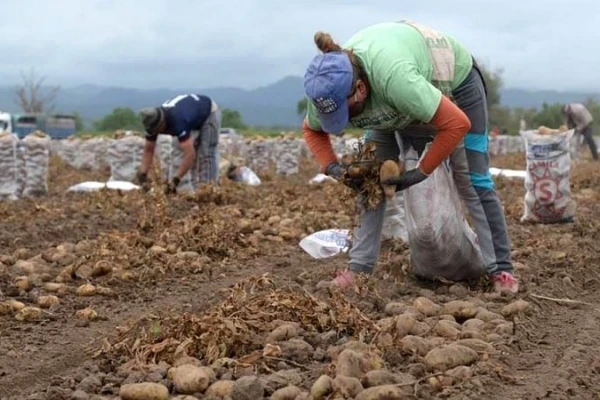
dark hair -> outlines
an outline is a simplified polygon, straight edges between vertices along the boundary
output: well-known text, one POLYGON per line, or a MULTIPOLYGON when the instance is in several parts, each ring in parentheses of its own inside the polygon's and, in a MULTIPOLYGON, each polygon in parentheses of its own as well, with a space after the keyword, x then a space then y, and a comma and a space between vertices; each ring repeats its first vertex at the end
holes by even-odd
POLYGON ((368 82, 367 76, 358 57, 351 50, 342 49, 342 47, 334 41, 330 34, 325 32, 320 31, 315 33, 314 37, 314 41, 318 49, 323 53, 336 52, 343 52, 347 54, 351 62, 353 70, 353 85, 359 79, 368 82))

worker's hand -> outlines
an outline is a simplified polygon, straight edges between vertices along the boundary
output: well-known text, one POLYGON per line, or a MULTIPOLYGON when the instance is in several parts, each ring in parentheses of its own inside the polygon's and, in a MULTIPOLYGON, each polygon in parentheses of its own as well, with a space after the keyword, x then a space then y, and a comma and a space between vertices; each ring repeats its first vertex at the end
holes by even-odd
POLYGON ((396 177, 391 178, 381 183, 385 185, 396 185, 396 192, 401 191, 406 189, 425 180, 428 176, 419 169, 417 168, 410 170, 406 171, 396 177))
POLYGON ((356 191, 360 191, 364 181, 362 177, 350 178, 345 175, 345 169, 340 163, 336 162, 329 165, 326 170, 326 175, 331 177, 341 182, 345 185, 356 191))
POLYGON ((178 177, 174 177, 172 181, 167 183, 167 184, 165 188, 165 194, 167 195, 172 194, 176 194, 176 189, 180 182, 180 180, 178 177))
POLYGON ((148 192, 151 188, 150 182, 149 182, 147 174, 142 172, 138 172, 136 178, 137 178, 137 182, 141 187, 144 192, 148 192))

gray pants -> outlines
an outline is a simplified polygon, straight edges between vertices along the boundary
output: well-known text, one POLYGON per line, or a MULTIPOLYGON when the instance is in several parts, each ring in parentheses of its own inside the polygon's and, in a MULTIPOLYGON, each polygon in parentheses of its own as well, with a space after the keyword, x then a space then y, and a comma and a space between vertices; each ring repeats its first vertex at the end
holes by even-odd
POLYGON ((195 188, 197 188, 202 184, 209 182, 217 183, 219 170, 218 166, 219 160, 218 148, 219 140, 219 133, 221 126, 221 112, 218 108, 216 111, 212 112, 199 131, 195 131, 194 142, 194 147, 196 151, 196 159, 192 168, 192 181, 195 188))
POLYGON ((592 123, 590 123, 590 124, 583 128, 579 133, 582 135, 585 142, 588 146, 594 160, 598 160, 598 155, 597 148, 592 132, 592 123))
MULTIPOLYGON (((474 229, 477 235, 483 258, 488 273, 513 269, 511 261, 510 243, 502 205, 497 195, 489 170, 488 139, 488 113, 485 86, 480 74, 474 68, 462 84, 452 93, 457 104, 471 120, 472 129, 450 156, 450 162, 456 187, 474 222, 474 229)), ((384 200, 375 210, 367 210, 363 207, 361 211, 360 225, 354 230, 353 245, 349 252, 349 268, 355 272, 371 273, 375 266, 381 248, 381 236, 386 208, 384 200)), ((374 130, 369 140, 375 142, 377 158, 398 160, 400 150, 395 138, 394 132, 387 132, 374 130)), ((399 132, 405 149, 409 141, 417 151, 421 154, 427 142, 432 140, 435 131, 431 126, 423 132, 423 127, 409 129, 399 132)), ((363 199, 358 200, 363 205, 363 199)))

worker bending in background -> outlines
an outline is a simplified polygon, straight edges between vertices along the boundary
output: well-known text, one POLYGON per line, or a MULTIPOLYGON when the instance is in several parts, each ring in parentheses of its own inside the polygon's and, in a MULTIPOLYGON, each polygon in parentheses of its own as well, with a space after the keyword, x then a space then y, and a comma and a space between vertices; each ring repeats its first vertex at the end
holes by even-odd
POLYGON ((562 107, 562 113, 565 118, 568 129, 575 129, 576 142, 579 148, 581 142, 581 138, 579 135, 583 136, 583 140, 586 142, 590 149, 590 151, 594 160, 598 160, 597 147, 593 137, 592 130, 593 117, 587 108, 583 104, 577 103, 572 103, 566 104, 562 107))
POLYGON ((221 125, 221 112, 215 102, 209 97, 196 94, 183 94, 168 100, 159 107, 143 108, 139 114, 145 130, 145 142, 141 166, 138 175, 138 181, 147 190, 149 186, 148 173, 153 161, 158 134, 167 134, 177 138, 179 146, 183 153, 183 159, 175 175, 167 184, 165 190, 166 194, 176 193, 177 187, 186 174, 190 172, 193 190, 197 190, 199 185, 209 182, 216 182, 218 178, 218 153, 219 133, 221 125))

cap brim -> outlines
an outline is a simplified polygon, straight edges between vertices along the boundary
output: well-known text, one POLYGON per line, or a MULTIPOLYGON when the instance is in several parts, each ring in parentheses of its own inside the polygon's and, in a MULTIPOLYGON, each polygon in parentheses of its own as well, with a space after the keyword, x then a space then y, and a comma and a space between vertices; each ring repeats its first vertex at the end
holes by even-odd
POLYGON ((342 133, 347 126, 349 119, 349 113, 348 102, 344 101, 335 112, 325 114, 319 113, 318 116, 323 131, 330 134, 338 134, 342 133))

